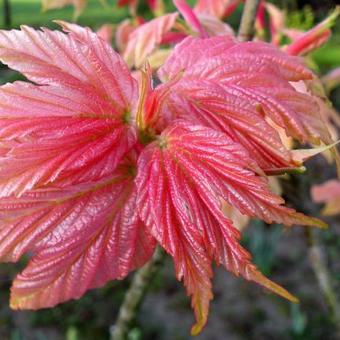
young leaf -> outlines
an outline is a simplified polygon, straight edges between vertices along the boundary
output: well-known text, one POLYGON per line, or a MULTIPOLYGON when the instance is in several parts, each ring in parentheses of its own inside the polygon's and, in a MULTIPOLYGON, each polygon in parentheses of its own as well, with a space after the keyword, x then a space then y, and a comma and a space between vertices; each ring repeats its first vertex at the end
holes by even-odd
POLYGON ((340 184, 339 180, 330 180, 320 185, 313 186, 311 192, 313 200, 318 203, 326 203, 325 207, 323 208, 322 213, 329 216, 335 215, 340 213, 340 184))
POLYGON ((203 80, 184 79, 174 84, 166 85, 155 90, 160 93, 168 86, 171 88, 165 98, 160 104, 160 114, 161 119, 156 126, 168 125, 174 119, 181 118, 210 127, 216 130, 224 132, 234 140, 244 146, 265 172, 270 169, 295 167, 299 164, 293 160, 290 152, 284 146, 276 130, 264 119, 262 114, 246 100, 235 95, 232 91, 228 91, 215 82, 203 80))
POLYGON ((239 0, 235 1, 231 0, 198 0, 194 8, 195 12, 199 14, 204 14, 212 16, 212 17, 221 18, 223 17, 229 5, 230 5, 234 2, 240 2, 239 0))
POLYGON ((1 146, 3 153, 0 159, 0 196, 4 197, 13 194, 18 196, 28 190, 51 183, 61 186, 98 180, 112 173, 119 162, 136 141, 136 133, 133 128, 124 123, 114 107, 99 98, 95 101, 85 93, 74 89, 58 87, 53 85, 38 87, 27 83, 18 82, 0 87, 0 128, 1 146))
POLYGON ((131 111, 131 103, 136 101, 137 91, 136 84, 122 58, 112 49, 110 45, 88 29, 81 28, 75 25, 68 27, 78 27, 78 34, 68 35, 58 31, 51 31, 44 28, 42 32, 22 25, 22 30, 0 31, 0 60, 11 68, 22 73, 30 80, 40 85, 56 85, 78 90, 95 100, 101 99, 114 107, 121 113, 131 111), (81 39, 76 37, 81 35, 81 39))
POLYGON ((328 144, 332 141, 320 113, 320 109, 316 101, 309 95, 296 91, 290 83, 312 78, 312 74, 303 66, 298 58, 289 56, 268 44, 257 42, 236 43, 229 38, 221 37, 214 37, 205 40, 190 38, 185 39, 182 43, 178 44, 174 52, 159 71, 160 78, 164 81, 170 80, 180 76, 181 80, 192 79, 214 82, 225 87, 226 95, 233 94, 247 102, 255 108, 260 106, 262 112, 279 126, 285 129, 287 134, 302 141, 318 144, 322 141, 328 144), (209 44, 208 53, 206 48, 209 44))
POLYGON ((15 309, 35 309, 54 306, 59 303, 82 296, 86 290, 101 286, 110 280, 123 278, 132 270, 144 264, 152 254, 155 243, 138 216, 136 206, 136 192, 131 173, 131 164, 119 166, 113 176, 92 184, 81 184, 63 189, 38 189, 26 193, 20 198, 3 198, 0 202, 2 224, 0 231, 0 253, 2 260, 17 261, 23 253, 31 252, 33 256, 26 268, 14 281, 11 291, 11 307, 15 309))
MULTIPOLYGON (((327 137, 310 94, 296 89, 291 83, 313 77, 298 58, 288 56, 270 45, 261 43, 239 43, 231 36, 202 39, 189 38, 178 45, 158 74, 164 83, 154 88, 151 69, 146 65, 137 83, 122 59, 106 42, 88 28, 60 22, 67 34, 48 30, 37 31, 27 27, 18 30, 0 31, 0 60, 24 74, 32 83, 17 82, 0 87, 0 256, 3 261, 17 261, 24 253, 31 256, 30 263, 14 282, 11 300, 12 308, 38 308, 51 306, 71 298, 78 298, 88 289, 102 285, 109 280, 126 276, 129 271, 143 264, 151 255, 156 239, 174 259, 177 278, 183 280, 192 302, 197 322, 191 332, 198 334, 206 322, 211 298, 212 261, 291 300, 296 301, 289 293, 264 277, 251 262, 251 256, 239 244, 240 235, 228 217, 232 208, 243 216, 260 218, 268 223, 299 224, 325 227, 324 223, 285 207, 283 199, 270 191, 266 172, 297 169, 291 152, 284 147, 274 126, 279 124, 289 134, 305 141, 325 141, 327 137)), ((146 39, 144 30, 137 50, 143 60, 162 38, 171 41, 162 31, 170 31, 177 14, 170 14, 164 22, 146 39)))
POLYGON ((108 45, 95 34, 85 29, 80 30, 83 39, 57 32, 45 31, 41 32, 26 28, 21 31, 0 32, 0 58, 13 68, 23 72, 28 78, 41 84, 42 86, 21 82, 0 86, 0 130, 2 155, 0 162, 0 196, 20 195, 26 191, 51 183, 62 186, 99 180, 114 171, 116 166, 122 158, 136 142, 136 130, 128 123, 137 100, 137 85, 121 58, 108 45))
POLYGON ((138 68, 145 62, 147 58, 155 49, 161 42, 165 34, 170 31, 173 27, 177 18, 178 14, 173 12, 172 14, 168 14, 152 20, 140 26, 129 35, 129 39, 126 48, 124 52, 124 58, 129 66, 134 66, 138 68))
POLYGON ((331 35, 331 31, 330 29, 334 24, 340 13, 340 6, 337 6, 333 12, 324 20, 320 23, 308 31, 300 35, 290 44, 286 47, 286 52, 291 55, 302 55, 314 50, 322 45, 329 39, 331 35))
POLYGON ((183 280, 188 293, 192 298, 192 303, 196 317, 196 324, 192 329, 192 334, 197 334, 203 327, 207 318, 209 302, 212 297, 210 279, 212 275, 210 263, 213 259, 219 264, 223 264, 229 271, 261 284, 267 288, 291 300, 296 301, 289 293, 263 276, 250 261, 251 257, 238 243, 240 235, 223 213, 223 200, 237 208, 242 214, 259 217, 270 223, 274 221, 288 225, 296 223, 309 225, 324 226, 321 221, 303 215, 283 206, 283 200, 269 191, 267 181, 258 175, 256 166, 244 149, 224 134, 211 129, 183 121, 176 121, 164 131, 157 140, 146 147, 139 157, 138 168, 143 170, 138 173, 136 180, 138 191, 138 205, 141 218, 150 229, 152 234, 174 259, 177 278, 183 280))
POLYGON ((173 0, 173 2, 186 21, 191 27, 195 32, 199 33, 200 37, 204 38, 208 37, 208 35, 192 8, 187 4, 186 0, 173 0))

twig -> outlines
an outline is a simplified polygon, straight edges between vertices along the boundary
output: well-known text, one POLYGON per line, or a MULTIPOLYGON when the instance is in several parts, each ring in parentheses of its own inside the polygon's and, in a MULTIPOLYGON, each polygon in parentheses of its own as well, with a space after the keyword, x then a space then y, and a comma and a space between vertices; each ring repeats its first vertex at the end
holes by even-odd
POLYGON ((126 294, 123 302, 120 308, 116 324, 111 329, 111 340, 126 340, 128 335, 130 325, 136 315, 138 309, 149 286, 157 271, 160 267, 165 256, 164 251, 159 247, 157 247, 151 260, 134 275, 131 285, 126 294))
POLYGON ((251 40, 254 34, 254 27, 257 10, 257 9, 259 5, 259 0, 247 0, 245 3, 241 19, 241 21, 238 33, 238 39, 241 41, 246 41, 251 40))
POLYGON ((321 292, 329 310, 329 314, 337 330, 338 335, 340 338, 340 308, 334 288, 332 284, 331 276, 325 262, 324 255, 321 248, 314 230, 307 228, 306 231, 306 235, 310 262, 318 282, 321 292))
MULTIPOLYGON (((340 338, 340 306, 336 291, 333 286, 333 280, 332 275, 327 265, 327 248, 323 249, 321 242, 318 237, 317 232, 312 228, 306 227, 305 232, 307 248, 309 258, 309 262, 317 280, 318 286, 323 299, 327 306, 329 317, 334 324, 339 340, 340 338)), ((309 196, 310 188, 310 179, 293 176, 292 177, 290 182, 281 182, 285 184, 284 190, 291 203, 301 211, 302 211, 308 215, 317 215, 318 211, 315 205, 308 199, 305 198, 309 196)), ((323 164, 315 163, 319 160, 315 159, 314 162, 314 172, 323 164)))
POLYGON ((10 28, 11 26, 11 11, 10 0, 3 0, 4 21, 4 25, 6 28, 10 28))

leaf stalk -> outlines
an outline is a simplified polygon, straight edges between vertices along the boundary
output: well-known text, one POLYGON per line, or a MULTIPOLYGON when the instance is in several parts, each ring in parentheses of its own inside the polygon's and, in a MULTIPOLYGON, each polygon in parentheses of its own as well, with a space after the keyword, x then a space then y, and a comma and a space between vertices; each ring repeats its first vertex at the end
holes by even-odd
POLYGON ((254 35, 254 29, 257 10, 260 2, 259 0, 247 0, 245 3, 241 19, 241 21, 238 33, 238 39, 241 41, 247 41, 251 40, 254 35))
POLYGON ((120 308, 116 323, 110 328, 110 340, 125 340, 128 338, 129 328, 136 315, 145 295, 155 275, 161 266, 165 257, 165 253, 163 249, 158 246, 155 251, 150 261, 135 273, 130 287, 126 293, 122 304, 120 308))

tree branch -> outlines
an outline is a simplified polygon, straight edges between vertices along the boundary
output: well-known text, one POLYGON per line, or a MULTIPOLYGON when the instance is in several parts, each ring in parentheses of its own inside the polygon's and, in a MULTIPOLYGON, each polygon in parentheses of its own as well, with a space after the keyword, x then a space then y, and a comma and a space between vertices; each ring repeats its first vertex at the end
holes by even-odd
POLYGON ((314 230, 307 228, 305 232, 306 234, 309 256, 310 263, 317 279, 321 292, 329 310, 329 314, 337 330, 339 336, 340 338, 340 308, 334 288, 332 284, 331 275, 329 272, 322 250, 314 230))
POLYGON ((251 40, 254 34, 254 28, 257 10, 259 5, 259 0, 247 0, 245 3, 241 19, 241 21, 238 33, 238 39, 241 41, 246 41, 251 40))
POLYGON ((163 249, 158 246, 156 249, 154 254, 150 261, 143 267, 137 271, 133 278, 131 285, 126 294, 123 302, 120 308, 116 323, 110 331, 111 333, 111 340, 126 340, 129 332, 129 327, 135 316, 146 292, 156 273, 161 266, 162 263, 165 256, 163 249))
MULTIPOLYGON (((329 317, 333 323, 339 339, 340 339, 340 306, 336 290, 334 288, 332 275, 327 263, 327 247, 323 247, 316 231, 309 227, 305 227, 305 239, 307 247, 309 263, 317 280, 317 283, 323 300, 326 304, 329 317)), ((311 180, 320 167, 324 166, 321 161, 315 158, 311 168, 314 173, 312 172, 309 178, 305 177, 292 176, 291 180, 281 182, 286 196, 293 205, 299 210, 309 215, 317 215, 319 211, 315 205, 308 199, 310 190, 311 180)))
POLYGON ((6 28, 10 28, 11 26, 11 13, 10 0, 3 0, 4 21, 4 25, 6 28))

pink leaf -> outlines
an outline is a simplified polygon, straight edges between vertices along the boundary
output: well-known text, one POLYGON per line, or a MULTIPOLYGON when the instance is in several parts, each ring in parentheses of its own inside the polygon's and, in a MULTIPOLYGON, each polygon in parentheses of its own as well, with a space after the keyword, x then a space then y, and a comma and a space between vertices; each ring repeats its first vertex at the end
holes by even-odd
POLYGON ((125 49, 129 41, 130 34, 138 27, 132 23, 130 19, 126 19, 119 23, 116 28, 115 35, 115 42, 118 49, 120 53, 124 52, 125 49))
POLYGON ((228 6, 232 4, 234 2, 231 0, 198 0, 194 8, 195 12, 199 14, 205 14, 218 18, 222 18, 224 15, 228 6))
POLYGON ((340 13, 340 6, 337 6, 333 12, 324 20, 320 23, 308 31, 296 37, 286 48, 286 52, 291 55, 302 55, 308 53, 324 44, 331 36, 331 32, 330 28, 334 25, 340 13))
POLYGON ((214 37, 209 39, 201 40, 190 38, 185 39, 182 43, 178 44, 174 52, 159 71, 160 78, 164 81, 178 77, 183 80, 187 78, 199 80, 208 80, 224 86, 228 94, 233 94, 243 99, 255 108, 261 106, 265 114, 278 125, 285 129, 287 134, 305 142, 319 143, 323 140, 326 144, 332 141, 320 113, 320 109, 317 103, 311 96, 297 92, 288 82, 309 79, 313 76, 311 72, 306 69, 298 58, 289 56, 271 45, 259 42, 237 43, 223 37, 214 37), (208 53, 205 46, 209 46, 208 53))
POLYGON ((112 43, 113 37, 114 26, 111 24, 103 24, 96 32, 96 33, 99 37, 105 41, 110 44, 112 43))
POLYGON ((0 196, 7 196, 13 193, 19 195, 28 190, 50 183, 62 186, 99 179, 111 173, 124 155, 136 143, 136 133, 134 128, 124 123, 122 113, 116 112, 117 108, 97 97, 92 97, 88 94, 75 89, 59 87, 52 85, 39 87, 28 83, 18 82, 0 87, 0 106, 1 148, 5 151, 0 160, 0 196))
POLYGON ((323 208, 322 213, 329 216, 336 215, 340 213, 340 181, 336 180, 330 180, 320 185, 313 186, 311 192, 313 200, 318 203, 326 203, 325 207, 323 208))
POLYGON ((0 161, 0 196, 19 195, 26 191, 51 183, 62 186, 98 180, 113 172, 120 160, 136 142, 136 130, 129 123, 137 102, 137 85, 121 58, 111 48, 93 32, 75 25, 69 25, 67 29, 72 30, 71 35, 48 31, 41 32, 26 28, 22 31, 0 32, 0 56, 16 69, 21 70, 31 79, 46 84, 41 86, 20 82, 0 86, 0 116, 2 157, 0 161), (52 42, 58 41, 63 48, 58 60, 50 53, 56 46, 52 42), (74 57, 77 61, 77 67, 70 67, 74 57), (23 47, 19 42, 25 42, 27 48, 23 47))
POLYGON ((23 253, 30 251, 34 254, 26 269, 15 279, 11 292, 11 307, 17 309, 36 309, 44 307, 50 307, 73 298, 79 298, 86 290, 101 286, 110 280, 123 278, 132 270, 144 264, 152 254, 155 243, 138 217, 136 206, 136 193, 130 169, 132 165, 127 164, 118 168, 115 174, 104 181, 88 185, 80 185, 62 190, 40 189, 27 193, 19 199, 7 198, 0 201, 2 220, 7 221, 1 227, 0 253, 4 260, 16 261, 23 253))
POLYGON ((42 85, 55 85, 78 89, 90 96, 97 96, 111 103, 121 111, 128 111, 137 94, 136 85, 128 70, 127 66, 118 54, 104 41, 91 31, 76 25, 68 25, 74 30, 78 29, 72 36, 56 31, 46 29, 39 31, 23 26, 21 31, 14 30, 10 31, 0 31, 0 60, 12 68, 22 73, 30 80, 42 85))
POLYGON ((205 324, 207 318, 209 302, 212 298, 210 279, 212 275, 210 263, 214 258, 218 264, 223 264, 229 271, 259 283, 288 299, 295 299, 286 291, 265 278, 250 261, 250 255, 238 243, 240 237, 239 233, 224 215, 222 205, 224 201, 237 208, 242 214, 259 217, 270 223, 274 221, 289 225, 295 223, 323 226, 321 221, 307 217, 283 206, 284 201, 269 191, 267 181, 256 173, 256 166, 245 150, 222 133, 197 125, 182 121, 178 121, 164 130, 158 140, 147 146, 140 156, 138 163, 139 172, 136 179, 138 191, 138 204, 141 217, 158 241, 174 259, 177 278, 183 280, 188 293, 191 297, 197 323, 192 330, 192 334, 197 334, 205 324))
POLYGON ((209 37, 208 36, 208 35, 195 13, 185 0, 173 0, 173 2, 188 24, 195 31, 199 33, 201 38, 209 37))
POLYGON ((197 16, 201 23, 204 28, 209 35, 210 36, 216 36, 220 35, 224 36, 225 35, 229 35, 233 36, 234 32, 231 26, 224 22, 213 16, 208 15, 204 14, 198 14, 197 16))
MULTIPOLYGON (((274 168, 283 168, 296 167, 298 164, 294 162, 289 151, 284 147, 276 130, 268 124, 261 114, 246 100, 230 92, 226 92, 225 89, 213 82, 198 80, 184 80, 183 80, 172 86, 168 94, 162 102, 159 109, 161 119, 156 126, 161 130, 164 126, 168 125, 173 119, 181 118, 210 127, 216 130, 224 132, 234 140, 244 146, 264 171, 268 171, 274 168)), ((155 91, 162 92, 162 87, 155 91)))
POLYGON ((124 52, 124 58, 129 65, 139 67, 145 62, 147 58, 155 49, 162 41, 164 35, 172 29, 174 25, 178 15, 177 13, 171 13, 152 20, 142 25, 135 30, 129 35, 129 39, 128 43, 124 52))
POLYGON ((188 37, 180 43, 176 45, 173 52, 166 61, 164 65, 158 70, 158 77, 164 82, 173 79, 186 70, 197 63, 201 63, 221 54, 232 46, 236 44, 236 42, 234 38, 230 36, 219 36, 206 39, 197 39, 193 37, 188 37))
POLYGON ((312 196, 314 201, 318 203, 326 202, 327 201, 331 199, 338 198, 340 198, 340 182, 337 180, 330 180, 322 184, 314 186, 312 190, 312 196))

